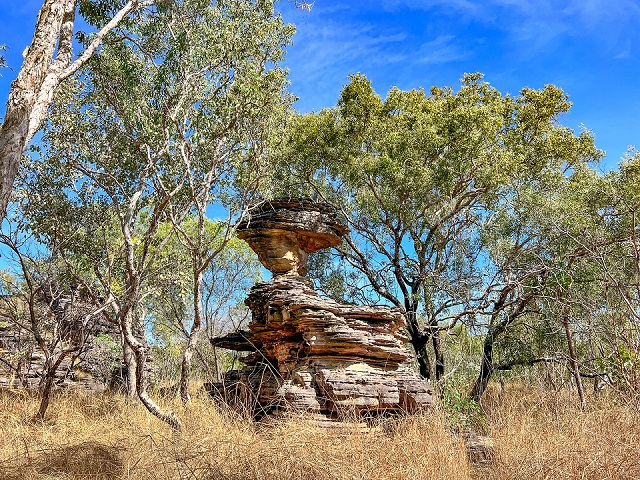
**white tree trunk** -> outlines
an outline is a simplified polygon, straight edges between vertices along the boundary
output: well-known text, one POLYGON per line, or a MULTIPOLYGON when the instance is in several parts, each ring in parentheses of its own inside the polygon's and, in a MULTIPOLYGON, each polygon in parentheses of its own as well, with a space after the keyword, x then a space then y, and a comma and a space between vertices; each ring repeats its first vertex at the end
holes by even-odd
POLYGON ((30 46, 24 51, 24 61, 16 79, 12 83, 3 124, 0 128, 0 221, 6 216, 6 210, 22 155, 29 143, 44 121, 56 87, 65 79, 77 71, 97 49, 105 35, 118 25, 121 20, 131 12, 144 8, 154 3, 154 0, 133 0, 128 2, 93 38, 86 50, 73 63, 73 50, 72 46, 75 12, 77 0, 44 0, 36 22, 34 35, 30 46))
POLYGON ((180 393, 183 404, 187 404, 190 400, 189 387, 190 382, 191 362, 195 343, 202 324, 202 291, 203 271, 200 266, 207 263, 202 261, 199 255, 194 260, 194 285, 193 303, 194 311, 194 320, 188 335, 187 343, 183 352, 182 357, 180 384, 180 393))
POLYGON ((137 387, 136 376, 137 364, 135 355, 133 351, 126 341, 123 342, 123 350, 124 362, 127 368, 126 373, 126 386, 125 384, 127 396, 131 399, 136 398, 137 394, 137 387))
POLYGON ((146 374, 145 370, 148 353, 149 348, 144 338, 140 339, 135 336, 133 331, 134 315, 130 306, 127 311, 121 318, 121 328, 126 342, 131 349, 134 355, 136 364, 135 374, 136 386, 136 391, 139 398, 148 411, 158 418, 166 423, 174 429, 179 431, 182 425, 180 421, 172 411, 163 411, 149 396, 146 390, 146 374))

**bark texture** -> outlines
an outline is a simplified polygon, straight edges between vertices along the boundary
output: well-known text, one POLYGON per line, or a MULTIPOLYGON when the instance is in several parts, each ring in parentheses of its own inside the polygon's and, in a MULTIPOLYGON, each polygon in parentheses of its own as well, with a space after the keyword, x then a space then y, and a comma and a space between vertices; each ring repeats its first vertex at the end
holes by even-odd
POLYGON ((73 62, 73 33, 77 0, 44 0, 36 22, 34 35, 30 46, 23 53, 24 61, 16 79, 12 83, 3 124, 0 128, 0 220, 4 218, 14 182, 20 163, 21 157, 29 143, 44 121, 56 87, 65 79, 77 71, 96 50, 104 37, 125 17, 130 13, 153 4, 152 0, 145 1, 133 0, 129 2, 94 36, 90 44, 77 59, 73 62))

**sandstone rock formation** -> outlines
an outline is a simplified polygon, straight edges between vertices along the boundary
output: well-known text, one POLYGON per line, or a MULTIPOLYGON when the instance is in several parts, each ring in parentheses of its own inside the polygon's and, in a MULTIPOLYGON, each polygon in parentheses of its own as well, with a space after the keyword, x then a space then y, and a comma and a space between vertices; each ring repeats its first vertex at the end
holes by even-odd
MULTIPOLYGON (((59 294, 53 298, 46 295, 51 289, 44 288, 36 303, 37 314, 42 318, 44 339, 51 343, 52 329, 56 330, 60 340, 81 344, 78 350, 66 356, 55 372, 54 383, 57 387, 78 388, 92 392, 98 392, 103 390, 114 361, 112 347, 119 344, 119 331, 117 326, 108 322, 100 315, 91 316, 90 321, 86 322, 87 315, 95 310, 91 305, 73 299, 72 294, 59 294)), ((23 298, 6 296, 0 296, 0 388, 9 387, 39 388, 46 373, 46 356, 35 340, 33 333, 28 329, 29 323, 23 298)))
POLYGON ((288 411, 306 411, 321 419, 339 420, 352 415, 358 418, 393 412, 416 411, 432 403, 432 388, 412 369, 412 354, 405 346, 406 339, 403 334, 404 318, 400 311, 384 306, 375 307, 346 305, 322 298, 314 291, 311 280, 305 276, 307 255, 320 249, 338 245, 347 230, 329 206, 302 199, 268 201, 239 228, 239 237, 245 239, 274 276, 271 282, 255 284, 245 302, 252 312, 252 320, 247 331, 234 333, 210 340, 216 346, 250 353, 243 358, 244 368, 227 373, 223 389, 228 400, 245 403, 252 401, 257 414, 281 414, 288 411))

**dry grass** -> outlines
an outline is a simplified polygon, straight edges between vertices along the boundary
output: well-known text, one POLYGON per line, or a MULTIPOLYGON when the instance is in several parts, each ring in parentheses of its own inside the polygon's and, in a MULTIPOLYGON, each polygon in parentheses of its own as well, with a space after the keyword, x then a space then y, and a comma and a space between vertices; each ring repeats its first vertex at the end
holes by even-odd
POLYGON ((591 399, 587 412, 579 411, 567 392, 552 394, 516 385, 501 395, 491 390, 484 404, 489 417, 495 452, 494 465, 474 470, 468 465, 462 442, 443 421, 444 415, 437 409, 426 415, 403 420, 393 425, 392 431, 366 431, 348 427, 336 430, 323 430, 301 419, 292 419, 269 426, 258 425, 236 416, 219 412, 208 398, 196 398, 187 411, 177 403, 172 405, 184 422, 184 432, 177 436, 136 404, 127 404, 123 398, 114 396, 87 397, 79 395, 60 396, 51 404, 48 422, 35 424, 29 420, 37 408, 37 399, 23 392, 0 392, 0 479, 217 479, 228 480, 273 479, 463 479, 478 478, 505 479, 640 478, 640 415, 633 408, 618 404, 611 398, 591 399))
POLYGON ((129 405, 122 398, 109 396, 97 397, 65 396, 55 399, 50 408, 49 421, 35 425, 28 420, 37 408, 37 400, 25 393, 0 393, 0 478, 17 479, 45 479, 54 478, 77 479, 215 479, 234 480, 269 479, 383 479, 470 478, 462 442, 450 434, 439 415, 419 417, 399 422, 392 433, 362 431, 347 427, 336 431, 322 429, 300 419, 293 419, 271 426, 260 426, 241 418, 219 413, 207 398, 197 398, 187 411, 173 404, 184 423, 184 433, 176 435, 137 405, 129 405))
POLYGON ((494 465, 477 476, 482 478, 503 479, 640 479, 640 415, 633 405, 626 405, 614 397, 605 395, 588 398, 588 408, 583 412, 578 408, 575 392, 563 391, 556 393, 518 386, 511 386, 503 395, 498 394, 497 389, 490 391, 483 404, 491 425, 491 434, 496 452, 494 465))

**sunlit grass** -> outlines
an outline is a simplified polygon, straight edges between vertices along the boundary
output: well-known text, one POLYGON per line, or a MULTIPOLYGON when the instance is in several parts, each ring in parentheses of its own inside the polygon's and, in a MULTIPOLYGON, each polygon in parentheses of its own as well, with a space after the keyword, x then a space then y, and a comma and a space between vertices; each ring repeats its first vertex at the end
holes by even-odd
POLYGON ((484 403, 494 450, 493 465, 473 467, 468 464, 462 440, 455 427, 445 423, 446 416, 436 407, 426 414, 407 418, 370 430, 348 425, 337 429, 324 429, 299 417, 262 425, 220 409, 205 396, 195 396, 190 408, 184 409, 177 400, 169 404, 184 422, 183 433, 175 434, 136 403, 130 404, 121 396, 89 396, 74 394, 57 396, 51 404, 47 422, 33 423, 31 419, 38 406, 38 398, 20 391, 0 392, 0 479, 227 479, 231 480, 268 479, 455 479, 488 478, 493 479, 640 478, 640 416, 634 408, 607 396, 590 398, 588 410, 581 412, 570 392, 551 393, 528 387, 508 386, 504 393, 491 389, 484 403))
POLYGON ((448 432, 439 413, 411 418, 396 423, 392 431, 382 428, 366 431, 354 425, 338 429, 324 429, 300 418, 262 425, 232 414, 218 411, 214 403, 203 397, 196 397, 188 409, 184 409, 176 402, 172 406, 184 422, 183 433, 175 434, 137 404, 128 404, 122 397, 69 395, 57 397, 51 404, 48 422, 35 424, 30 421, 38 400, 23 393, 2 393, 0 397, 0 478, 105 478, 164 479, 168 478, 217 479, 342 479, 469 478, 462 441, 448 432))

